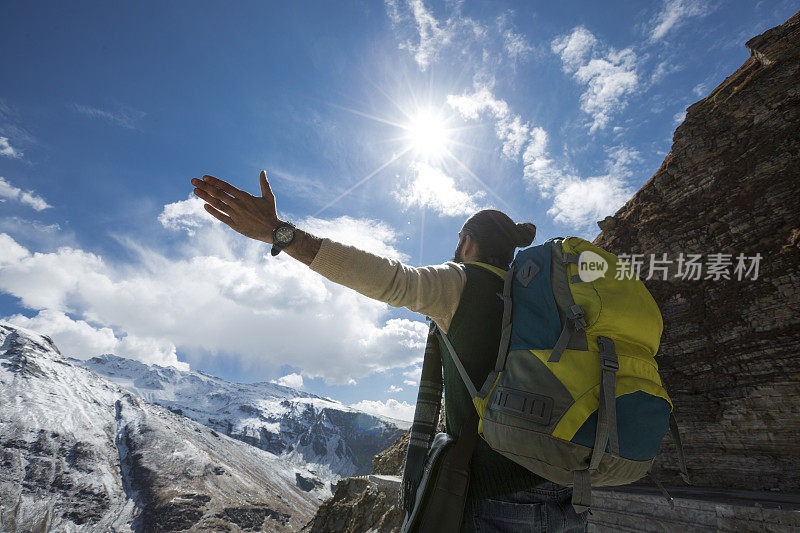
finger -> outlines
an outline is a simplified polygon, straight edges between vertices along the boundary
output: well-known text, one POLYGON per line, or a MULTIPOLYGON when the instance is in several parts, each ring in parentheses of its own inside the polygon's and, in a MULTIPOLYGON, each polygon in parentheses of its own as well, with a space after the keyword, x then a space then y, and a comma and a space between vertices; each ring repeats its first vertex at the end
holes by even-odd
POLYGON ((232 227, 233 222, 231 218, 223 213, 217 210, 209 204, 204 204, 204 208, 213 216, 227 225, 232 227))
POLYGON ((201 180, 196 180, 193 184, 198 188, 215 197, 230 204, 236 199, 230 195, 226 193, 221 189, 215 186, 208 182, 201 180))
POLYGON ((199 188, 194 188, 194 194, 205 201, 212 205, 216 208, 222 211, 225 211, 229 213, 233 211, 232 207, 228 204, 204 190, 199 188))
POLYGON ((235 187, 229 183, 209 175, 204 175, 203 180, 218 188, 236 198, 243 198, 247 193, 235 187))
POLYGON ((270 196, 274 197, 272 190, 267 178, 266 171, 262 170, 260 174, 260 184, 262 193, 262 197, 270 197, 270 196))

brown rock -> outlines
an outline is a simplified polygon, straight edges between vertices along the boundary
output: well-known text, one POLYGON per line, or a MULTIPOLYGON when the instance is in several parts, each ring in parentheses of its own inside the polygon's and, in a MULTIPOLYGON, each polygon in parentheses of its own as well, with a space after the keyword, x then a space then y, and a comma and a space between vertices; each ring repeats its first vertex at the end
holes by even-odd
POLYGON ((397 504, 398 500, 396 492, 382 489, 365 478, 345 478, 338 482, 334 495, 320 506, 316 515, 302 530, 311 533, 352 533, 357 532, 394 533, 400 530, 404 514, 397 504))
MULTIPOLYGON (((653 279, 645 282, 661 308, 664 323, 659 362, 663 380, 675 403, 693 481, 699 486, 759 490, 796 490, 800 485, 800 454, 796 445, 800 424, 800 318, 798 200, 800 196, 800 40, 800 14, 796 14, 785 23, 746 42, 752 56, 704 99, 689 107, 685 121, 675 130, 673 148, 655 174, 615 215, 617 226, 605 226, 594 242, 616 253, 668 253, 672 259, 680 252, 762 254, 757 280, 686 281, 653 279)), ((668 436, 652 471, 667 484, 680 485, 672 442, 668 436)))

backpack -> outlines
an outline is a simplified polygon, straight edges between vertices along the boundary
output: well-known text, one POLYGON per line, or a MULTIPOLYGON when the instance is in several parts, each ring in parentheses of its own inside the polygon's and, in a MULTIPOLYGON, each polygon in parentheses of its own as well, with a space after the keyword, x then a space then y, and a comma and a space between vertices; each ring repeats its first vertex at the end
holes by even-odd
MULTIPOLYGON (((591 506, 591 487, 624 485, 638 480, 648 474, 668 429, 676 445, 683 481, 689 483, 672 402, 662 383, 655 360, 663 327, 660 310, 646 287, 617 256, 578 237, 553 238, 544 243, 519 251, 504 278, 503 294, 504 308, 500 346, 495 366, 480 389, 475 388, 445 333, 439 331, 474 403, 479 418, 478 434, 497 452, 550 481, 573 488, 572 505, 579 514, 591 506)), ((672 500, 658 481, 654 480, 673 507, 672 500)))

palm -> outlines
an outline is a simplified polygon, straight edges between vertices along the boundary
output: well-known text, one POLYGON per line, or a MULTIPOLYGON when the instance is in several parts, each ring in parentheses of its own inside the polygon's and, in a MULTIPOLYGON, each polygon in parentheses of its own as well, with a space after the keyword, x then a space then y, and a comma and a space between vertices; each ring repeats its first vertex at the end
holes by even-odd
POLYGON ((272 231, 279 222, 276 211, 276 201, 266 176, 266 172, 262 171, 260 175, 260 183, 262 196, 256 196, 237 188, 225 181, 209 175, 204 175, 202 180, 194 178, 190 181, 196 187, 193 192, 197 196, 207 202, 204 207, 210 214, 236 231, 250 238, 272 243, 272 231))

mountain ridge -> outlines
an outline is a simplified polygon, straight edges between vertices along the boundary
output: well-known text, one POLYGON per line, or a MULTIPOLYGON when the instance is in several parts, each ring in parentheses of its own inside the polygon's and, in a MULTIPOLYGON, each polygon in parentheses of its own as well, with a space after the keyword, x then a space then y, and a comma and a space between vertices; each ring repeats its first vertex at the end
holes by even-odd
MULTIPOLYGON (((331 493, 330 472, 280 456, 219 432, 161 405, 157 405, 71 359, 64 357, 50 337, 0 321, 0 530, 53 530, 170 531, 190 528, 197 531, 296 530, 309 520, 320 502, 331 493)), ((300 404, 300 413, 315 414, 306 404, 300 404)), ((268 384, 275 392, 285 387, 268 384)), ((213 375, 200 378, 216 383, 213 375)), ((148 384, 157 387, 163 383, 151 380, 148 384)), ((312 402, 332 403, 315 397, 312 402)), ((297 390, 298 397, 309 394, 297 390)), ((139 377, 154 377, 145 372, 139 377)))
POLYGON ((235 383, 203 373, 144 363, 110 354, 105 354, 84 361, 75 359, 76 363, 101 375, 150 402, 164 407, 222 433, 272 453, 298 465, 309 465, 323 477, 332 483, 343 477, 369 473, 374 455, 397 438, 411 424, 386 417, 370 414, 309 392, 269 382, 247 384, 235 383))

